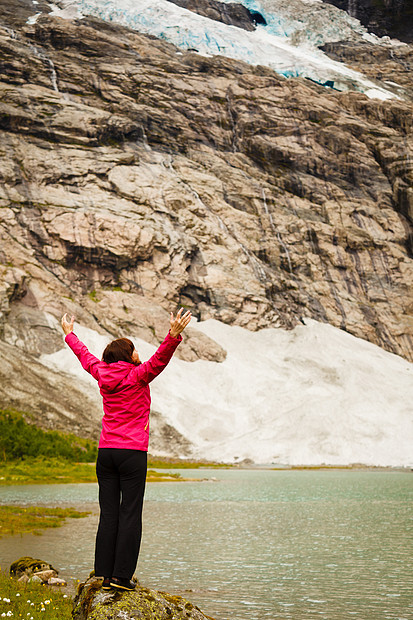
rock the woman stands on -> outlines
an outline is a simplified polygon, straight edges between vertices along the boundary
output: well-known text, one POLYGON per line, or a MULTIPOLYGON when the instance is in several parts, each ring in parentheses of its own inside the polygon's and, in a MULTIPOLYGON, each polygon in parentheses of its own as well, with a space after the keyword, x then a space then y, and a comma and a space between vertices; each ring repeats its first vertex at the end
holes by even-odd
POLYGON ((74 317, 69 321, 66 314, 62 317, 62 327, 66 336, 65 341, 78 358, 84 369, 92 375, 98 382, 103 401, 103 416, 96 468, 99 487, 100 518, 96 540, 95 557, 95 574, 104 578, 103 589, 134 590, 135 584, 131 579, 137 564, 142 532, 142 513, 147 467, 147 456, 149 436, 150 392, 149 383, 167 366, 182 338, 181 333, 191 320, 191 313, 181 308, 175 317, 171 312, 169 332, 153 356, 147 362, 142 362, 132 342, 126 338, 115 339, 106 347, 101 360, 94 356, 73 332, 74 317))

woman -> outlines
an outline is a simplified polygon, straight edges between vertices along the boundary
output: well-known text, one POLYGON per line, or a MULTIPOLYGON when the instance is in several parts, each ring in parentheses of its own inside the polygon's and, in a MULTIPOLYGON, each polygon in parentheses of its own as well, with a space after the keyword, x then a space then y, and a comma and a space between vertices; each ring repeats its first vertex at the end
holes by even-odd
POLYGON ((153 356, 147 361, 142 363, 132 342, 126 338, 114 340, 104 349, 102 361, 93 356, 73 332, 74 317, 69 321, 66 313, 62 318, 62 327, 65 334, 65 341, 78 358, 84 369, 90 373, 98 382, 103 401, 103 416, 96 469, 99 486, 100 520, 96 539, 95 558, 95 575, 103 576, 103 589, 134 590, 136 584, 131 579, 135 569, 139 553, 142 525, 142 510, 147 468, 147 456, 149 432, 150 394, 149 383, 166 367, 182 338, 181 333, 191 320, 191 313, 181 308, 175 317, 171 312, 170 321, 170 331, 153 356))

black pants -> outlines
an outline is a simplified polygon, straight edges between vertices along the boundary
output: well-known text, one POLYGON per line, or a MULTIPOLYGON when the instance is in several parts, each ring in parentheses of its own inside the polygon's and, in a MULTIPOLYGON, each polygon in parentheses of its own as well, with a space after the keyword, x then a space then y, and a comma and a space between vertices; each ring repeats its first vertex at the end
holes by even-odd
POLYGON ((147 469, 147 452, 137 450, 108 448, 99 448, 96 469, 99 487, 100 520, 96 539, 95 560, 95 574, 99 576, 131 579, 136 567, 140 547, 142 528, 142 511, 147 469))

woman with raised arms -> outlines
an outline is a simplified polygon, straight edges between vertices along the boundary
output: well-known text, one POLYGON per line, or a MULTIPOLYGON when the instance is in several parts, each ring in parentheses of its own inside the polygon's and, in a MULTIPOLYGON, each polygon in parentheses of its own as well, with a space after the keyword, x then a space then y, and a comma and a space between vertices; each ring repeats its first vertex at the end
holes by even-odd
POLYGON ((169 332, 153 356, 147 362, 142 362, 131 340, 123 338, 112 341, 105 349, 101 360, 94 356, 73 332, 75 316, 69 320, 66 313, 62 318, 62 327, 65 334, 65 341, 78 358, 83 367, 98 382, 103 401, 103 416, 96 468, 99 487, 100 517, 96 540, 95 557, 95 575, 103 578, 103 589, 134 590, 135 582, 131 580, 138 560, 142 529, 142 511, 147 469, 147 456, 149 433, 149 418, 151 401, 149 383, 167 366, 182 338, 181 333, 191 321, 191 312, 181 308, 175 317, 171 312, 169 332))

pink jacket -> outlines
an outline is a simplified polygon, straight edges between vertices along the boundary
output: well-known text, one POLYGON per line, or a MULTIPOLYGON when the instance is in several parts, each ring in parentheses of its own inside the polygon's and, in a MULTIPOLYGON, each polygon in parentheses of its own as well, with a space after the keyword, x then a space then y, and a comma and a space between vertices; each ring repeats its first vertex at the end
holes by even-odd
POLYGON ((169 333, 151 358, 137 366, 124 361, 108 364, 100 360, 88 351, 87 347, 82 343, 74 333, 70 332, 65 338, 65 341, 78 358, 84 369, 92 375, 98 382, 103 401, 104 415, 102 421, 102 429, 98 448, 123 448, 147 451, 149 435, 149 417, 151 400, 149 384, 167 365, 177 347, 182 339, 180 335, 176 338, 172 337, 169 333))

